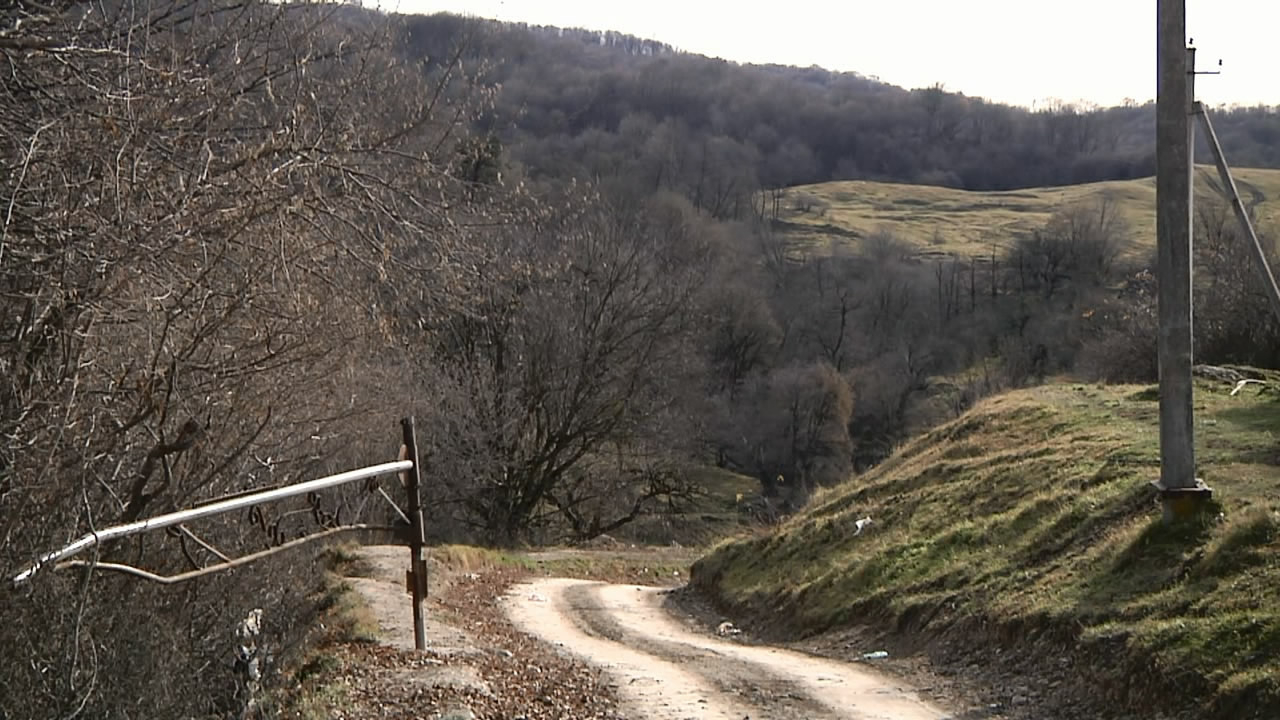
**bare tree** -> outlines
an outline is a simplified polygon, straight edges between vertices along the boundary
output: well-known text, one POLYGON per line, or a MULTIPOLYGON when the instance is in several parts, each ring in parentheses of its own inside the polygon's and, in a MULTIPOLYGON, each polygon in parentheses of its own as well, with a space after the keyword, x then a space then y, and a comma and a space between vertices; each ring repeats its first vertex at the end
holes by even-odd
POLYGON ((780 501, 785 509, 793 509, 803 503, 818 486, 831 484, 845 478, 851 470, 852 446, 847 427, 853 410, 853 393, 847 382, 827 364, 818 364, 787 367, 753 380, 744 391, 742 399, 721 422, 720 431, 729 467, 758 478, 764 494, 780 501))
MULTIPOLYGON (((485 97, 459 82, 456 62, 428 74, 395 58, 398 30, 383 18, 342 6, 211 0, 153 3, 122 0, 108 3, 17 2, 0 14, 0 47, 7 73, 0 95, 0 291, 6 311, 0 315, 0 574, 9 578, 43 550, 109 522, 137 518, 258 485, 277 484, 323 469, 367 443, 368 429, 403 408, 381 406, 388 369, 364 351, 390 340, 405 291, 437 311, 463 299, 464 278, 482 255, 465 226, 495 219, 458 189, 447 166, 459 128, 485 97)), ((278 601, 300 582, 279 567, 250 585, 230 577, 179 590, 144 589, 113 579, 42 573, 29 588, 0 605, 0 643, 10 650, 0 662, 0 706, 40 716, 195 716, 235 704, 222 670, 231 628, 253 604, 278 601)), ((180 537, 158 537, 101 549, 103 554, 166 569, 201 561, 180 537)), ((233 518, 201 530, 216 543, 270 543, 258 526, 233 518)))
POLYGON ((672 412, 679 390, 696 379, 690 341, 705 254, 680 208, 649 207, 643 215, 620 214, 587 201, 585 209, 506 237, 500 262, 519 269, 515 274, 498 267, 499 281, 485 283, 483 302, 444 321, 433 358, 427 359, 436 393, 428 410, 434 422, 433 459, 449 492, 440 502, 487 540, 508 544, 563 530, 571 538, 585 538, 612 529, 637 516, 648 502, 680 492, 674 468, 690 433, 680 433, 681 416, 672 412))
MULTIPOLYGON (((1242 236, 1230 206, 1214 197, 1197 202, 1195 224, 1197 270, 1205 280, 1206 287, 1196 290, 1196 331, 1197 353, 1211 362, 1230 362, 1271 366, 1280 358, 1276 341, 1280 336, 1280 325, 1269 308, 1266 293, 1248 249, 1248 240, 1242 236)), ((1274 245, 1264 229, 1261 239, 1264 249, 1274 262, 1274 245)))
POLYGON ((1038 288, 1049 301, 1067 284, 1086 290, 1103 284, 1110 279, 1115 262, 1129 239, 1129 227, 1113 198, 1104 195, 1091 202, 1070 206, 1054 213, 1044 228, 1036 230, 1016 244, 1010 264, 1016 267, 1022 289, 1038 288))
POLYGON ((708 303, 708 315, 706 329, 708 335, 706 352, 712 375, 710 382, 713 392, 735 395, 749 377, 772 366, 780 344, 782 331, 774 317, 772 310, 756 288, 724 277, 723 284, 713 287, 708 303))

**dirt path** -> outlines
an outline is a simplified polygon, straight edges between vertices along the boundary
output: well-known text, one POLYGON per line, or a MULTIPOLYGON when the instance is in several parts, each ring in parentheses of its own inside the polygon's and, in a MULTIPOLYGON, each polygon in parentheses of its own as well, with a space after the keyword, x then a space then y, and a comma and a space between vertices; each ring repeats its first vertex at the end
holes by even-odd
MULTIPOLYGON (((394 546, 366 546, 359 552, 368 566, 366 576, 346 579, 360 593, 379 626, 379 636, 384 643, 401 650, 411 650, 414 646, 413 620, 405 584, 404 569, 407 565, 405 548, 394 546)), ((441 622, 438 612, 423 613, 426 621, 425 633, 430 640, 433 651, 448 654, 467 654, 477 652, 474 648, 475 642, 457 627, 441 622)), ((431 588, 431 599, 442 593, 444 587, 431 588)))
POLYGON ((547 578, 516 585, 506 597, 504 606, 513 623, 521 630, 605 670, 616 686, 630 717, 664 720, 798 720, 802 718, 818 720, 943 720, 948 713, 920 699, 911 689, 870 669, 771 647, 746 645, 698 633, 682 624, 663 608, 663 588, 547 578))
POLYGON ((475 720, 623 720, 608 681, 599 670, 564 654, 512 626, 500 607, 501 598, 517 579, 527 578, 527 571, 459 558, 431 557, 430 592, 426 609, 427 651, 414 652, 411 606, 404 584, 405 548, 368 546, 359 550, 357 563, 347 568, 344 583, 360 595, 356 611, 370 632, 357 639, 338 640, 319 649, 326 662, 313 664, 306 683, 309 687, 287 717, 330 717, 348 720, 428 720, 444 718, 475 720))

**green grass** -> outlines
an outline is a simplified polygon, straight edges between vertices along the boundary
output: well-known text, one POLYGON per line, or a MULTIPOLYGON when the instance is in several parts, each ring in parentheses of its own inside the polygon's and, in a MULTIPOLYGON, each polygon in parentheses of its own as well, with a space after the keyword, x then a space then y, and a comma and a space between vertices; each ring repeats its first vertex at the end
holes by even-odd
POLYGON ((1209 696, 1219 716, 1230 716, 1231 708, 1280 703, 1280 401, 1280 395, 1246 390, 1231 398, 1230 384, 1196 381, 1198 464, 1216 496, 1208 514, 1187 526, 1165 527, 1150 482, 1158 476, 1157 402, 1153 388, 1130 386, 1056 385, 1014 392, 984 401, 966 415, 915 440, 881 466, 815 498, 808 509, 771 534, 724 543, 694 564, 694 581, 728 607, 763 618, 787 618, 787 632, 817 633, 868 620, 903 628, 981 626, 1036 629, 1075 644, 1122 642, 1128 667, 1179 668, 1181 691, 1209 696), (854 537, 853 522, 866 515, 875 519, 870 531, 854 537))
MULTIPOLYGON (((807 191, 829 206, 824 213, 796 211, 790 198, 784 201, 781 222, 796 247, 821 256, 841 247, 859 251, 865 238, 884 227, 914 247, 919 256, 990 257, 994 245, 998 253, 1021 234, 1043 225, 1057 209, 1105 195, 1113 198, 1132 227, 1132 241, 1123 254, 1143 259, 1155 246, 1155 179, 1145 179, 995 192, 976 192, 929 186, 863 181, 840 181, 790 188, 788 196, 807 191)), ((1259 227, 1276 227, 1280 222, 1280 170, 1258 169, 1232 170, 1246 204, 1255 204, 1259 227)), ((1218 179, 1211 165, 1197 168, 1197 197, 1217 196, 1218 179)))
POLYGON ((759 481, 750 477, 712 466, 703 466, 690 471, 688 479, 702 491, 703 495, 695 510, 702 512, 737 512, 740 505, 759 496, 760 486, 759 481))
POLYGON ((325 587, 318 604, 318 608, 332 630, 332 638, 339 642, 377 642, 380 630, 376 617, 360 595, 346 578, 327 572, 325 580, 325 587))

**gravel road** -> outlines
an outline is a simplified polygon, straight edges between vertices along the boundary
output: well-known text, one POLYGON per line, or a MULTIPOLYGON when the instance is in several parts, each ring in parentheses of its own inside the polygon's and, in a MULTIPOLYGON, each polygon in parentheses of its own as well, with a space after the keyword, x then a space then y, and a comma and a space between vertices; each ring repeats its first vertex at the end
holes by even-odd
POLYGON ((951 715, 922 699, 903 683, 862 665, 837 662, 779 648, 744 644, 700 631, 664 610, 663 599, 669 589, 556 578, 544 578, 512 586, 502 604, 513 625, 570 655, 602 669, 615 687, 627 717, 657 720, 943 720, 951 715))

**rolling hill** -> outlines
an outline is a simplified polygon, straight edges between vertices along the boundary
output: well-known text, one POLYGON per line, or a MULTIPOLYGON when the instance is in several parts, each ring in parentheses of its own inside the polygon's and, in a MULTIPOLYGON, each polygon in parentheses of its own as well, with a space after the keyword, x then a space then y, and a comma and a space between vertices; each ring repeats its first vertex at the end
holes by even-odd
MULTIPOLYGON (((1136 258, 1153 251, 1155 244, 1155 178, 1140 179, 1010 191, 970 191, 932 186, 864 181, 841 181, 794 187, 788 191, 777 225, 789 235, 797 248, 820 256, 841 247, 857 250, 862 240, 885 228, 916 247, 920 257, 984 257, 1005 247, 1010 241, 1044 224, 1058 208, 1103 197, 1113 198, 1132 227, 1132 243, 1125 254, 1136 258), (819 201, 806 211, 799 208, 806 194, 819 201)), ((1280 226, 1280 170, 1244 168, 1232 171, 1246 203, 1254 207, 1260 228, 1280 226)), ((1197 167, 1197 199, 1217 198, 1220 184, 1215 170, 1210 166, 1197 167)))

